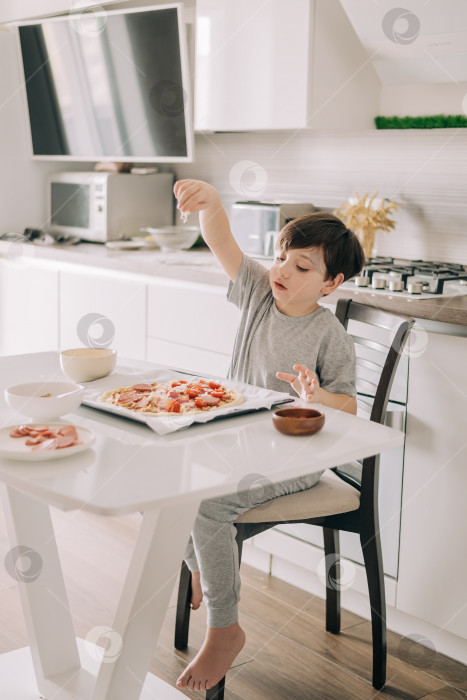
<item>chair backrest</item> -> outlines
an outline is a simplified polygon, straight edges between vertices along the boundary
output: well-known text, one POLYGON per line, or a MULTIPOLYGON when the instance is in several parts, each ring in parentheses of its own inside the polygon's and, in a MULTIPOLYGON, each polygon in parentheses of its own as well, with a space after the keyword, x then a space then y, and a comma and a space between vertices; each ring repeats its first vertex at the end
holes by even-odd
POLYGON ((410 331, 414 323, 414 319, 382 310, 347 299, 339 299, 336 308, 336 316, 353 338, 356 352, 357 392, 371 401, 365 401, 371 407, 370 420, 384 424, 389 397, 397 369, 410 331))
MULTIPOLYGON (((353 338, 355 343, 358 402, 359 407, 363 407, 370 420, 380 423, 385 423, 388 402, 398 366, 415 319, 385 311, 348 299, 339 299, 336 308, 336 316, 353 338)), ((367 462, 356 463, 335 470, 339 476, 353 485, 360 487, 366 471, 372 475, 370 480, 378 479, 378 460, 369 457, 367 462)))

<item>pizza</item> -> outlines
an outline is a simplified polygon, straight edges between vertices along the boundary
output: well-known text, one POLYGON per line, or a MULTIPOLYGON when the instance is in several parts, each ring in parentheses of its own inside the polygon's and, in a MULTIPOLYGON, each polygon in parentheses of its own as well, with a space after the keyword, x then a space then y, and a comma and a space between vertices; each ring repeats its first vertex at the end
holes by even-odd
POLYGON ((152 417, 163 416, 169 414, 188 414, 206 412, 240 404, 245 401, 245 397, 233 389, 225 386, 216 381, 198 378, 190 381, 183 379, 176 379, 165 382, 139 383, 129 386, 125 386, 105 392, 99 399, 100 401, 128 409, 136 413, 147 414, 152 417))

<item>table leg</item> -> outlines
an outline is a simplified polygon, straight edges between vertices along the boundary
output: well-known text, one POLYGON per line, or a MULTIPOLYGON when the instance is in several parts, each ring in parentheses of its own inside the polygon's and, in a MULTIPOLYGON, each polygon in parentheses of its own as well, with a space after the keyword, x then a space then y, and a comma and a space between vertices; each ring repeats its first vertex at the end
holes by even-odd
MULTIPOLYGON (((113 625, 113 632, 120 636, 122 643, 121 653, 110 663, 102 663, 91 700, 139 700, 145 679, 180 567, 182 558, 199 506, 198 501, 187 504, 166 507, 144 513, 141 527, 130 564, 113 625)), ((173 688, 174 697, 178 692, 173 688)))
POLYGON ((118 653, 111 657, 101 649, 103 660, 99 668, 91 661, 90 642, 76 640, 48 506, 10 487, 4 487, 3 494, 4 511, 12 549, 6 563, 7 568, 17 580, 31 649, 17 650, 8 655, 11 667, 6 666, 9 698, 38 697, 29 693, 33 683, 28 660, 30 650, 37 687, 43 697, 56 700, 137 700, 141 697, 152 700, 176 700, 184 696, 180 692, 148 673, 149 667, 200 501, 166 507, 145 512, 117 609, 111 634, 112 654, 118 646, 118 653))
POLYGON ((44 693, 47 685, 46 679, 62 673, 72 674, 79 673, 81 665, 51 519, 48 506, 10 487, 3 487, 2 492, 4 510, 11 548, 5 563, 8 571, 17 580, 38 687, 44 693))

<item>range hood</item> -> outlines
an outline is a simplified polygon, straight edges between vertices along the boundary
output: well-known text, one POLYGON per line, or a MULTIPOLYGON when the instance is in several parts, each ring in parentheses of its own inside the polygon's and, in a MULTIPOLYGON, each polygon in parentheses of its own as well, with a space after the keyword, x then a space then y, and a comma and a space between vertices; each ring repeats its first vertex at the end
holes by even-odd
MULTIPOLYGON (((106 6, 121 1, 119 0, 79 0, 75 2, 68 0, 0 0, 0 22, 6 24, 39 17, 51 16, 57 14, 67 14, 72 11, 87 11, 94 6, 96 10, 102 10, 104 5, 106 6)), ((157 0, 156 1, 151 4, 157 4, 157 0)), ((144 1, 139 4, 143 5, 144 1)))
POLYGON ((402 0, 403 7, 395 6, 394 0, 379 0, 373 3, 366 0, 341 0, 342 5, 373 65, 383 85, 398 85, 418 83, 455 83, 467 81, 467 0, 402 0))

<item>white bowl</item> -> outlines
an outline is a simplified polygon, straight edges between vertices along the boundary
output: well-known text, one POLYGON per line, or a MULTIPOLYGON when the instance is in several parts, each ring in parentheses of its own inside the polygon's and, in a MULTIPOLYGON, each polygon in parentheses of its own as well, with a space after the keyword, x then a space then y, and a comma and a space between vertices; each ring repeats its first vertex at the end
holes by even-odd
POLYGON ((5 397, 9 406, 17 412, 34 419, 45 420, 57 418, 74 410, 81 404, 85 389, 77 384, 66 382, 55 382, 44 381, 20 384, 5 389, 5 397))
POLYGON ((166 226, 154 228, 150 227, 142 229, 141 230, 147 233, 159 246, 161 250, 165 252, 191 248, 198 238, 201 232, 200 228, 196 226, 166 226))
POLYGON ((108 348, 89 348, 85 347, 65 350, 60 353, 60 361, 61 367, 65 375, 70 379, 76 382, 88 382, 108 375, 115 369, 117 357, 116 351, 108 348))

